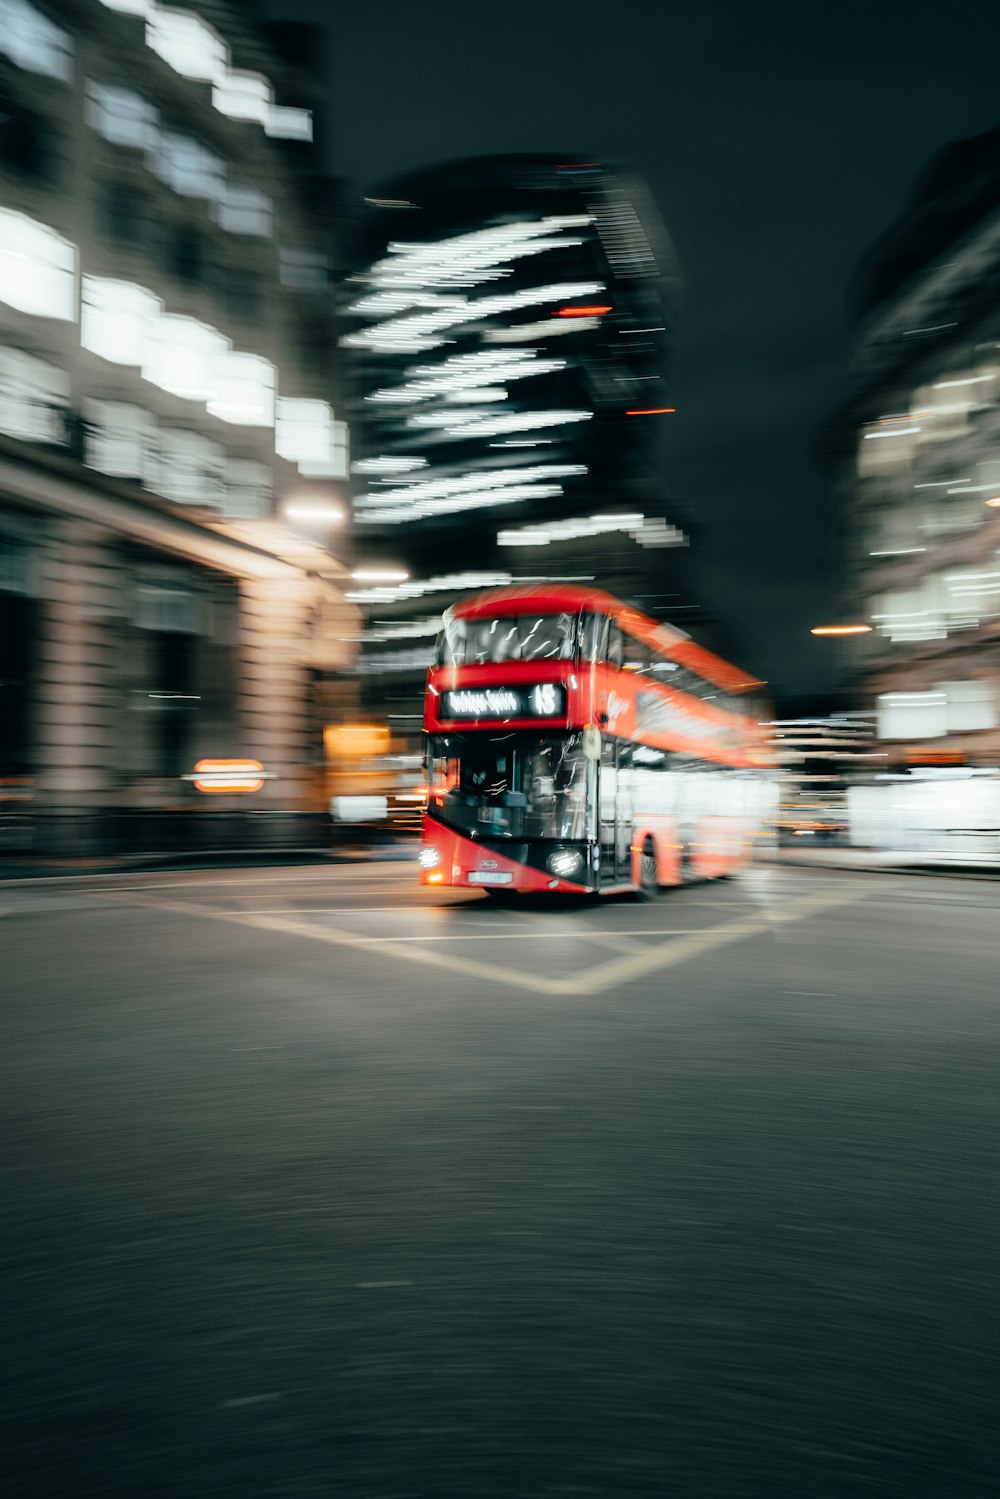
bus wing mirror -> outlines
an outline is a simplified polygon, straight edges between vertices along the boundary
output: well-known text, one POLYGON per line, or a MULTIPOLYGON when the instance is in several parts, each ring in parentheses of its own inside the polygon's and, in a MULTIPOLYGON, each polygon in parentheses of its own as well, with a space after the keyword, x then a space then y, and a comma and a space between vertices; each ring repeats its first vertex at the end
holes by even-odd
POLYGON ((601 754, 601 736, 599 728, 593 724, 583 728, 582 739, 582 747, 584 758, 593 761, 599 761, 601 754))

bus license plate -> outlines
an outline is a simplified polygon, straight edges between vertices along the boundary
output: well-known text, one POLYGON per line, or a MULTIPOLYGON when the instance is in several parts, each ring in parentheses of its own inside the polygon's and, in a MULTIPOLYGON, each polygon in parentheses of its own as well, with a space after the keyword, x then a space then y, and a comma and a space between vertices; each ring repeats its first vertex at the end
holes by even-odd
POLYGON ((497 885, 508 884, 512 882, 512 874, 508 872, 499 872, 480 870, 470 871, 467 878, 469 883, 484 885, 497 885))

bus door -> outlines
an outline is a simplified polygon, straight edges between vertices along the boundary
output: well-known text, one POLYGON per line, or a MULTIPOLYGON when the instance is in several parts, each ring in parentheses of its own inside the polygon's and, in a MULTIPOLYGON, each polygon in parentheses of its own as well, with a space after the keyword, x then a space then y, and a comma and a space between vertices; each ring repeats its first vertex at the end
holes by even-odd
POLYGON ((620 884, 631 881, 632 804, 628 763, 630 746, 617 740, 605 739, 602 744, 599 787, 600 884, 605 885, 620 884))

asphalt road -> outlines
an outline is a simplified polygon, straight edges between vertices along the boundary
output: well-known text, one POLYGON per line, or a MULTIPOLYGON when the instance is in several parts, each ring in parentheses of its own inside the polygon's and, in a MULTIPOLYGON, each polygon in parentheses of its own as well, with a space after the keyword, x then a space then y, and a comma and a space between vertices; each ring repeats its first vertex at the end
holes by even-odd
POLYGON ((418 891, 412 863, 163 874, 0 886, 3 989, 0 1334, 5 1491, 18 1496, 334 1496, 345 1499, 530 1499, 572 1495, 819 1499, 862 1494, 949 1499, 1000 1494, 1000 886, 983 882, 759 868, 740 880, 676 892, 653 904, 495 906, 482 896, 418 891))

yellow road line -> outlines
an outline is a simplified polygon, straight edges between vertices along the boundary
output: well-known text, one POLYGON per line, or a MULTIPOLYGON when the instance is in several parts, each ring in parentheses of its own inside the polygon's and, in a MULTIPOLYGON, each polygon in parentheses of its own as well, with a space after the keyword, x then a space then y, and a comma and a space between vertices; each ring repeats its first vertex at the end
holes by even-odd
POLYGON ((621 959, 612 961, 563 981, 563 992, 600 994, 614 985, 627 983, 653 972, 678 965, 746 938, 770 931, 776 926, 805 920, 814 915, 861 899, 861 894, 841 892, 836 894, 811 896, 792 903, 781 911, 742 917, 672 941, 652 945, 621 959))
POLYGON ((134 902, 146 907, 273 932, 365 952, 384 947, 407 963, 414 963, 493 983, 551 995, 597 994, 665 968, 674 967, 736 942, 863 899, 861 891, 841 889, 833 892, 818 892, 788 903, 778 911, 752 914, 699 931, 673 937, 596 966, 559 978, 549 978, 456 955, 427 950, 424 937, 412 939, 405 952, 381 940, 284 916, 255 913, 222 912, 205 907, 161 900, 134 902))

